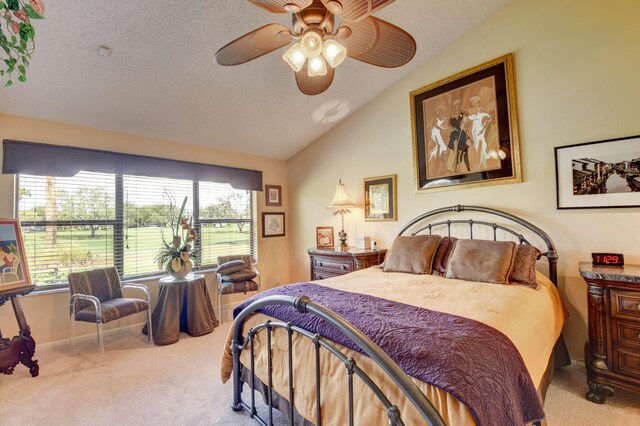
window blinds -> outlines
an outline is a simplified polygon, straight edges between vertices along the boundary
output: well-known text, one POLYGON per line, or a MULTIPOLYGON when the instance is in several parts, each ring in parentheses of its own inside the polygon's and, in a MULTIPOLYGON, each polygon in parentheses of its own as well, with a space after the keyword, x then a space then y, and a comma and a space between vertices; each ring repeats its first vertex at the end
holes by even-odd
POLYGON ((193 219, 200 236, 195 248, 200 251, 203 265, 216 264, 218 255, 249 254, 256 256, 256 207, 254 191, 233 189, 229 184, 129 175, 122 175, 81 171, 73 177, 56 177, 21 175, 17 178, 18 216, 21 221, 33 282, 39 285, 65 283, 68 273, 115 265, 124 277, 133 277, 156 273, 160 270, 154 259, 164 237, 169 243, 172 237, 170 205, 174 205, 173 218, 186 196, 187 202, 184 215, 193 219))

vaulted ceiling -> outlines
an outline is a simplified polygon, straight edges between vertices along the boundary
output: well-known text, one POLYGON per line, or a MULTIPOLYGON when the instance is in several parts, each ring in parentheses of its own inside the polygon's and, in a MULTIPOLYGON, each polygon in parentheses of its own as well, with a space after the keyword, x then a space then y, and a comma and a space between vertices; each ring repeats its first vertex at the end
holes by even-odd
POLYGON ((408 31, 417 41, 417 53, 410 63, 398 69, 377 68, 349 58, 337 68, 333 85, 321 95, 310 97, 299 92, 292 71, 282 59, 285 48, 240 66, 224 67, 214 64, 213 54, 228 42, 256 28, 272 22, 290 27, 292 16, 271 14, 244 0, 133 0, 110 2, 99 0, 46 1, 46 21, 36 21, 37 47, 28 72, 28 82, 0 90, 0 112, 205 146, 281 159, 287 159, 462 35, 512 0, 397 0, 375 15, 408 31), (111 57, 99 56, 98 49, 103 44, 111 49, 111 57))

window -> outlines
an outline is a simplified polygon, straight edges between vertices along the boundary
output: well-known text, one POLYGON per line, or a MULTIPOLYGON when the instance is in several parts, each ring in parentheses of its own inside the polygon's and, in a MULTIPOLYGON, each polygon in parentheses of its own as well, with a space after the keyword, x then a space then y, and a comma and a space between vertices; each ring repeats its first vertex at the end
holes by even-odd
POLYGON ((171 230, 167 225, 169 221, 169 197, 179 206, 184 198, 188 197, 185 214, 192 218, 200 236, 195 247, 201 251, 201 266, 214 265, 220 255, 249 254, 256 258, 256 205, 254 191, 233 189, 230 185, 200 181, 88 172, 83 171, 72 177, 51 177, 20 174, 17 179, 18 215, 21 221, 33 281, 35 285, 65 284, 69 273, 115 265, 124 277, 134 277, 160 272, 154 260, 163 236, 170 240, 171 230))

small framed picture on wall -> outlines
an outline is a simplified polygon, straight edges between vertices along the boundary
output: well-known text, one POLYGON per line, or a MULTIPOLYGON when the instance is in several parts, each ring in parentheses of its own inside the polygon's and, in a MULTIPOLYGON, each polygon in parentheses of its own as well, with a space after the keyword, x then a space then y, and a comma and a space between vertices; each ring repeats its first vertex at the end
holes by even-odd
POLYGON ((384 176, 364 179, 365 221, 397 221, 397 194, 396 175, 384 176))
POLYGON ((283 212, 274 213, 270 212, 262 212, 262 238, 272 237, 276 237, 285 236, 285 213, 283 212))
POLYGON ((282 187, 279 185, 265 185, 265 202, 266 206, 282 206, 282 187))
POLYGON ((334 228, 330 226, 321 226, 316 228, 316 242, 317 248, 332 248, 335 246, 334 239, 334 228))

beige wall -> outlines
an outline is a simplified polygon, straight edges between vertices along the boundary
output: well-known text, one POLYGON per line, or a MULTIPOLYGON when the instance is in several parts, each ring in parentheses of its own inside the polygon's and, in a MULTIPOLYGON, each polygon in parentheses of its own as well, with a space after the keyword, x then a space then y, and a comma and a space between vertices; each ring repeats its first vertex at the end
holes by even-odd
MULTIPOLYGON (((579 277, 577 262, 589 259, 592 251, 619 251, 624 253, 628 263, 640 263, 640 208, 557 211, 555 207, 554 147, 571 144, 640 134, 640 88, 638 51, 640 4, 637 0, 620 0, 605 2, 598 0, 518 0, 464 36, 288 161, 291 222, 292 280, 309 279, 306 248, 314 246, 315 225, 332 225, 339 230, 339 221, 326 210, 339 177, 343 179, 348 193, 360 207, 363 201, 362 178, 391 174, 398 174, 399 221, 389 223, 364 223, 362 207, 347 218, 347 231, 351 238, 364 232, 378 240, 381 247, 389 247, 396 233, 404 223, 425 211, 454 204, 484 205, 507 210, 530 220, 549 232, 559 250, 560 289, 570 314, 564 333, 574 359, 583 359, 582 349, 587 337, 586 286, 579 277), (412 160, 409 92, 420 87, 509 52, 514 52, 524 183, 420 194, 415 191, 412 160)), ((430 41, 417 39, 418 45, 430 41)))
MULTIPOLYGON (((263 211, 287 211, 287 170, 285 161, 227 152, 191 145, 55 123, 0 114, 0 140, 13 139, 108 150, 129 153, 261 170, 264 184, 283 185, 283 207, 265 207, 264 192, 258 192, 258 216, 263 211)), ((28 296, 22 299, 22 305, 36 341, 40 343, 64 339, 69 337, 68 313, 69 293, 28 296)), ((289 282, 289 237, 284 237, 261 239, 261 221, 258 220, 258 268, 261 272, 263 287, 272 287, 280 283, 289 282)), ((0 175, 0 199, 9 201, 0 205, 0 217, 13 217, 14 175, 0 175)), ((0 309, 0 328, 4 335, 12 336, 17 328, 11 307, 7 306, 0 309)), ((223 302, 229 307, 245 295, 225 296, 223 302)), ((215 277, 207 276, 207 282, 213 299, 215 291, 215 277)), ((78 334, 94 332, 95 327, 83 326, 78 328, 78 334)), ((155 300, 157 293, 157 283, 153 281, 147 282, 155 300)), ((145 321, 142 314, 128 321, 132 323, 145 321)))

